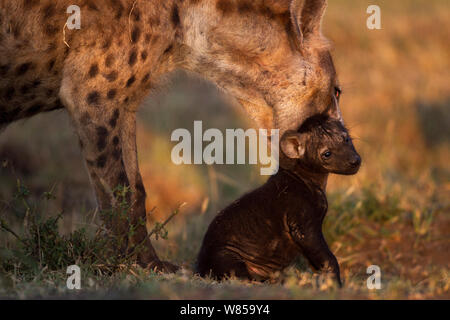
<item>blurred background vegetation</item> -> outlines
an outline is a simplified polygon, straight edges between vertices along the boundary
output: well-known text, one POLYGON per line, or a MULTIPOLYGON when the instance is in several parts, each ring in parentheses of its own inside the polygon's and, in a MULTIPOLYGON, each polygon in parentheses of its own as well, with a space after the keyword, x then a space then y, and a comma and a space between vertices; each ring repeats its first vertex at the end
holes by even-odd
MULTIPOLYGON (((363 165, 356 177, 331 176, 328 187, 330 208, 323 228, 332 250, 338 258, 346 286, 338 292, 325 282, 318 286, 308 269, 289 270, 282 281, 275 285, 259 285, 233 280, 220 284, 190 276, 206 227, 217 212, 245 192, 262 184, 266 178, 259 176, 259 167, 246 165, 176 166, 170 161, 171 149, 176 144, 170 141, 171 132, 178 128, 193 129, 193 120, 203 120, 203 128, 250 128, 242 111, 238 109, 210 83, 183 73, 174 73, 170 86, 154 93, 141 107, 138 124, 138 145, 140 166, 148 196, 147 209, 157 208, 149 215, 149 227, 165 218, 183 202, 187 203, 180 214, 168 225, 169 239, 153 241, 161 258, 183 265, 186 270, 175 276, 145 275, 140 271, 125 273, 110 279, 91 277, 85 286, 94 289, 90 294, 117 297, 125 290, 128 297, 149 298, 450 298, 449 194, 450 190, 450 81, 449 2, 445 0, 359 1, 330 0, 324 23, 324 34, 334 42, 333 55, 343 89, 341 106, 344 118, 354 138, 354 142, 363 159, 363 165), (380 265, 382 272, 383 289, 372 293, 365 287, 366 269, 371 264, 380 265), (374 3, 381 7, 382 30, 367 30, 366 25, 366 7, 374 3)), ((20 234, 24 217, 11 203, 19 179, 29 187, 31 200, 36 200, 53 186, 55 198, 45 209, 45 215, 52 216, 63 213, 58 225, 61 233, 67 234, 83 227, 95 231, 94 221, 95 201, 76 138, 67 115, 60 111, 10 125, 0 136, 0 218, 9 222, 20 234)), ((59 276, 39 275, 30 283, 24 283, 8 274, 0 276, 0 295, 26 296, 27 288, 32 287, 30 296, 51 294, 41 288, 60 288, 57 294, 65 294, 64 269, 59 276)), ((0 232, 0 248, 14 247, 14 241, 8 233, 0 232)))

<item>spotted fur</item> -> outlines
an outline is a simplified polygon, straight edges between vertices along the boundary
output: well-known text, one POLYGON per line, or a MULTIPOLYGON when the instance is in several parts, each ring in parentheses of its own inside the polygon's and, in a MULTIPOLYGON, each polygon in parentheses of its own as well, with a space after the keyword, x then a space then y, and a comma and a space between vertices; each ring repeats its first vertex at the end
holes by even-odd
MULTIPOLYGON (((71 115, 101 209, 110 208, 114 202, 110 191, 119 184, 129 184, 133 190, 131 215, 133 222, 145 217, 145 193, 139 172, 136 151, 135 114, 141 102, 164 75, 176 69, 183 69, 203 76, 237 99, 260 127, 276 127, 284 130, 295 128, 310 115, 328 110, 330 114, 339 114, 334 92, 337 80, 327 43, 320 33, 320 24, 326 4, 324 0, 189 0, 146 1, 140 0, 79 0, 75 2, 81 9, 81 30, 65 29, 67 7, 74 3, 69 0, 0 0, 0 128, 18 119, 29 117, 38 113, 63 108, 71 115)), ((139 257, 140 264, 172 269, 170 265, 159 262, 142 225, 129 240, 129 248, 143 241, 147 241, 148 253, 139 257)))

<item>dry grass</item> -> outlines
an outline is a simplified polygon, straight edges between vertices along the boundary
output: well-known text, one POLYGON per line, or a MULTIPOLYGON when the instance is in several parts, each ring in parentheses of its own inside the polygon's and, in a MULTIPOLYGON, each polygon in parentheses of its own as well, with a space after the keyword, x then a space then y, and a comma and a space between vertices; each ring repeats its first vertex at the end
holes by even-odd
MULTIPOLYGON (((372 1, 330 1, 324 25, 325 34, 334 41, 334 55, 344 92, 341 102, 344 116, 364 161, 360 173, 353 177, 332 176, 328 189, 330 208, 324 228, 328 240, 340 263, 345 285, 343 290, 334 289, 329 280, 312 275, 300 260, 297 266, 300 271, 291 268, 276 284, 260 284, 231 280, 221 283, 194 277, 191 270, 204 233, 215 212, 246 191, 263 183, 257 168, 249 166, 173 166, 170 161, 170 133, 177 128, 191 128, 194 120, 202 119, 205 127, 225 128, 245 126, 239 111, 234 111, 210 84, 177 75, 171 89, 157 94, 147 101, 141 112, 138 139, 140 150, 140 163, 149 195, 148 208, 159 208, 150 221, 162 221, 179 203, 188 202, 185 213, 169 226, 169 239, 157 241, 156 245, 162 257, 183 265, 186 269, 175 275, 154 275, 139 269, 124 270, 111 276, 87 275, 83 280, 82 297, 177 298, 273 298, 277 299, 300 298, 414 299, 450 298, 449 180, 450 76, 448 3, 444 0, 430 2, 425 0, 377 1, 382 10, 382 30, 371 31, 365 28, 366 8, 372 1), (366 288, 366 267, 373 264, 380 265, 382 272, 383 289, 371 291, 366 288)), ((61 227, 64 232, 72 231, 91 221, 82 217, 93 210, 94 202, 75 138, 67 128, 69 124, 63 113, 36 117, 26 123, 14 124, 0 136, 0 157, 9 159, 16 171, 14 175, 3 169, 0 173, 0 199, 10 199, 17 175, 29 185, 33 195, 38 195, 56 182, 58 192, 47 212, 65 211, 61 227)), ((42 296, 73 296, 65 287, 65 271, 42 271, 31 281, 24 281, 9 274, 0 275, 0 294, 19 297, 42 296)), ((0 217, 20 223, 22 217, 17 217, 11 208, 4 208, 0 217)), ((13 245, 11 239, 0 233, 0 244, 13 245)))

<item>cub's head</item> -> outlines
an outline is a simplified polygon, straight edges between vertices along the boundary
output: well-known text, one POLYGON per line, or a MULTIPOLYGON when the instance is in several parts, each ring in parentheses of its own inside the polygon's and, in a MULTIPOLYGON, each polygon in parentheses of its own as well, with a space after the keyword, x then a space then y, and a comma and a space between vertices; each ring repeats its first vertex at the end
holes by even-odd
POLYGON ((317 115, 307 119, 301 127, 296 131, 287 131, 283 136, 281 140, 281 149, 286 156, 292 159, 297 159, 298 163, 314 172, 321 173, 331 173, 349 175, 357 173, 361 164, 361 158, 355 149, 350 136, 347 130, 341 122, 324 115, 317 115))

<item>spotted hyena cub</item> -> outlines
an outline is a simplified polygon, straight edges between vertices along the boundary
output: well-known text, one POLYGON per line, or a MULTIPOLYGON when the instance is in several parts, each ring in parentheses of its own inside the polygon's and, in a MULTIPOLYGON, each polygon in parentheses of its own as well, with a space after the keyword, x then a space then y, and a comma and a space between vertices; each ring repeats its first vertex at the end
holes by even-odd
POLYGON ((201 276, 209 275, 219 278, 230 275, 248 279, 263 280, 270 279, 275 272, 283 270, 300 254, 304 255, 314 269, 333 274, 337 282, 341 284, 338 262, 326 243, 322 231, 322 224, 328 208, 325 191, 328 174, 333 173, 346 175, 355 174, 359 169, 361 160, 346 129, 340 122, 321 115, 309 118, 297 131, 287 131, 281 139, 281 148, 285 155, 294 160, 290 169, 282 169, 268 180, 263 186, 244 196, 219 213, 209 227, 199 254, 197 269, 201 276))

